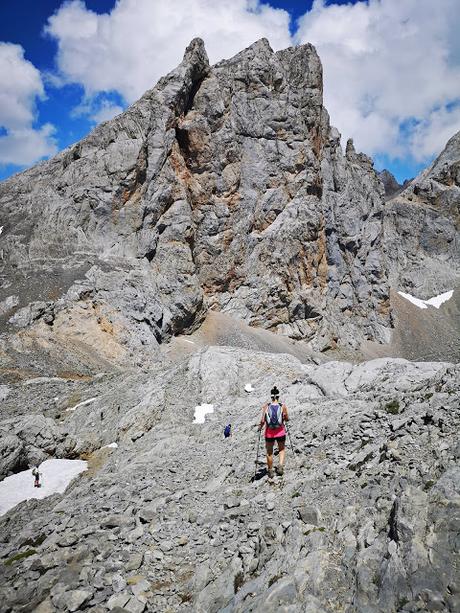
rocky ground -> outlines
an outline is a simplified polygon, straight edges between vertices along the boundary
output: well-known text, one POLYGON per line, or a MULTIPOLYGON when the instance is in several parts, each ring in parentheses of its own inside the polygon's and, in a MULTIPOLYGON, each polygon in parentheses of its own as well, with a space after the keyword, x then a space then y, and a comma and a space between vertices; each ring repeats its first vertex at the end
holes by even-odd
POLYGON ((458 522, 460 499, 458 366, 445 363, 413 363, 400 359, 381 359, 356 365, 343 362, 316 364, 285 354, 271 354, 229 347, 203 347, 152 370, 98 374, 81 381, 43 378, 2 386, 2 470, 4 475, 39 457, 81 457, 89 460, 89 469, 61 495, 21 504, 1 518, 1 611, 226 611, 459 611, 458 580, 458 522), (278 384, 291 415, 286 475, 269 482, 264 472, 262 446, 254 480, 259 409, 273 383, 278 384), (193 425, 194 407, 203 402, 215 405, 204 425, 193 425), (224 441, 222 431, 227 422, 233 423, 233 438, 224 441), (117 441, 118 449, 100 447, 117 441), (248 393, 243 389, 249 382, 255 390, 248 393), (65 410, 92 398, 72 411, 65 410))

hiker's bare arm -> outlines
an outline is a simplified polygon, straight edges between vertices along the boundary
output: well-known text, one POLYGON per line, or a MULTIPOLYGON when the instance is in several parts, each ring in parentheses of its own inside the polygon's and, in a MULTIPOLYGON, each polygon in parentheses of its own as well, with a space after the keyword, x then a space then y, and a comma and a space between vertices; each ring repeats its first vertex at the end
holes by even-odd
POLYGON ((267 405, 264 405, 262 408, 261 418, 259 423, 258 426, 259 430, 262 429, 263 426, 265 421, 265 415, 267 407, 267 405))
POLYGON ((287 406, 284 404, 283 403, 282 409, 283 413, 283 417, 284 421, 289 421, 289 418, 287 406))

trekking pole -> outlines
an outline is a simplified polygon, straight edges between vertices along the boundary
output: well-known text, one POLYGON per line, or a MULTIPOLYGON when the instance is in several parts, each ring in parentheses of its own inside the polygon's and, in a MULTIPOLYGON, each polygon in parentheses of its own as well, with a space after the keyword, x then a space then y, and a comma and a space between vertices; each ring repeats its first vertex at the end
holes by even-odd
POLYGON ((256 479, 257 472, 258 466, 259 448, 260 442, 261 430, 260 428, 258 434, 257 447, 256 458, 255 467, 255 471, 253 481, 257 480, 256 479))
POLYGON ((289 426, 288 428, 287 420, 285 423, 286 431, 288 436, 289 442, 291 449, 291 450, 293 454, 295 453, 292 442, 291 436, 289 430, 289 426))

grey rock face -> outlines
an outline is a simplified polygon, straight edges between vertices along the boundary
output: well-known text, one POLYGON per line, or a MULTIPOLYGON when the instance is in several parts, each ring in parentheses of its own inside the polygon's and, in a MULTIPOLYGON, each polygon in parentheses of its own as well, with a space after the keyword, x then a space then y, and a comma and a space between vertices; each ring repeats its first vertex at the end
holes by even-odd
POLYGON ((385 197, 390 197, 394 195, 401 190, 403 186, 399 184, 393 174, 389 170, 384 169, 383 171, 377 173, 379 178, 383 184, 385 192, 385 197))
POLYGON ((31 466, 35 466, 49 458, 57 456, 75 457, 75 441, 65 433, 55 420, 40 414, 26 414, 20 419, 4 419, 0 427, 0 477, 4 477, 13 472, 17 472, 31 466))
POLYGON ((403 184, 399 183, 391 172, 386 169, 382 171, 377 173, 378 177, 382 183, 384 188, 385 194, 385 199, 388 200, 397 195, 407 187, 411 183, 412 179, 406 179, 403 184))
POLYGON ((9 287, 2 296, 7 325, 33 330, 51 348, 56 342, 90 354, 91 350, 113 364, 135 360, 134 355, 152 355, 163 340, 197 326, 208 309, 222 310, 257 326, 310 342, 315 349, 357 345, 363 337, 383 341, 389 324, 387 270, 382 246, 383 200, 381 187, 369 159, 355 153, 351 143, 345 157, 322 102, 322 68, 314 47, 306 45, 274 53, 265 38, 232 58, 210 68, 202 42, 195 39, 186 51, 182 64, 123 114, 95 129, 89 136, 56 157, 0 184, 0 207, 4 228, 1 278, 17 280, 13 302, 9 287), (25 286, 17 272, 34 278, 25 286))
POLYGON ((20 438, 12 434, 1 433, 4 435, 0 438, 0 479, 17 470, 26 469, 28 466, 24 445, 20 438))
POLYGON ((443 292, 458 287, 460 274, 459 208, 460 204, 460 131, 450 139, 443 151, 431 166, 414 179, 404 191, 386 204, 385 221, 385 241, 390 267, 390 283, 395 288, 406 290, 420 298, 426 299, 443 292))

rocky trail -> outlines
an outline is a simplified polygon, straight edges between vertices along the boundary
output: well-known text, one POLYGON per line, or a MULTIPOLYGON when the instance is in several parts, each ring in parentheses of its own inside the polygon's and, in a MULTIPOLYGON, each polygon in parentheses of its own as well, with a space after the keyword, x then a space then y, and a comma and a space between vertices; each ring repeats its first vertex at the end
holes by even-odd
MULTIPOLYGON (((78 383, 82 395, 97 398, 52 422, 63 440, 62 447, 89 459, 89 470, 73 482, 64 495, 24 503, 1 518, 2 598, 4 610, 70 611, 81 610, 221 611, 458 610, 457 523, 460 502, 458 366, 441 363, 413 363, 402 360, 380 359, 354 366, 348 363, 303 364, 292 356, 267 354, 232 348, 210 347, 158 373, 137 373, 133 379, 104 376, 93 382, 78 383), (260 464, 257 480, 253 481, 260 407, 275 380, 291 413, 290 431, 295 452, 288 447, 286 474, 269 483, 260 464), (195 405, 209 401, 215 408, 203 424, 192 424, 195 405), (234 436, 224 441, 223 426, 232 422, 234 436), (94 427, 103 410, 107 429, 94 427), (114 440, 119 447, 99 449, 114 440), (251 382, 253 393, 243 390, 251 382)), ((35 454, 47 444, 39 435, 25 442, 25 453, 35 454)), ((37 383, 42 396, 55 393, 56 383, 37 383)), ((30 424, 39 424, 42 416, 26 414, 30 424)), ((28 386, 20 385, 10 391, 13 398, 28 386)), ((75 396, 75 384, 60 383, 71 393, 75 396)))

